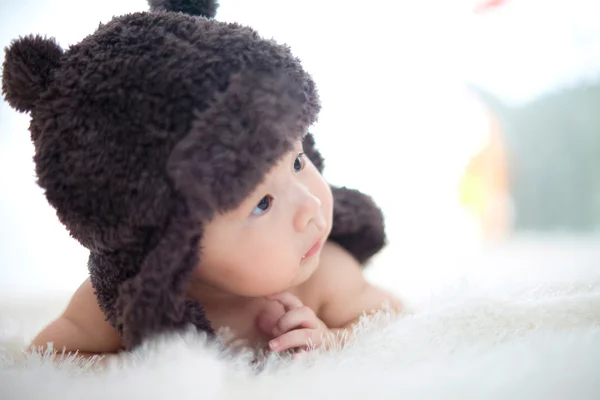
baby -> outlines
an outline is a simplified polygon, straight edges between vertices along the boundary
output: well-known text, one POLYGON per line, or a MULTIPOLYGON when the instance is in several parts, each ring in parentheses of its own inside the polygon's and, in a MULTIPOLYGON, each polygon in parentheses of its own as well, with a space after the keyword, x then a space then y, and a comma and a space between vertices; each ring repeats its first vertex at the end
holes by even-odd
MULTIPOLYGON (((319 348, 329 336, 333 341, 336 331, 351 327, 363 313, 380 308, 385 301, 399 309, 399 302, 391 295, 367 282, 356 259, 340 246, 327 240, 332 226, 332 192, 316 168, 303 154, 302 143, 298 140, 295 150, 288 153, 268 172, 264 180, 235 210, 217 215, 206 225, 201 245, 203 253, 202 260, 194 272, 188 295, 201 303, 214 328, 228 327, 238 336, 249 341, 252 346, 267 344, 270 351, 284 351, 290 349, 306 349, 308 344, 319 348)), ((34 345, 44 346, 49 341, 57 348, 86 353, 116 353, 122 346, 121 337, 107 321, 99 307, 89 278, 78 289, 63 315, 42 331, 33 341, 34 345)))
POLYGON ((212 20, 218 5, 212 2, 150 0, 151 11, 117 17, 65 52, 53 40, 31 35, 15 41, 7 48, 3 68, 3 94, 16 110, 30 113, 38 182, 69 233, 90 251, 90 278, 79 287, 64 313, 37 335, 32 344, 43 347, 51 342, 55 348, 86 355, 111 353, 132 349, 154 334, 176 331, 190 325, 212 334, 229 327, 237 337, 275 352, 328 346, 337 332, 352 327, 361 316, 387 303, 397 310, 402 306, 392 295, 366 282, 360 266, 384 245, 380 211, 360 192, 330 186, 322 176, 323 162, 308 131, 320 108, 315 84, 286 46, 264 39, 248 27, 212 20))

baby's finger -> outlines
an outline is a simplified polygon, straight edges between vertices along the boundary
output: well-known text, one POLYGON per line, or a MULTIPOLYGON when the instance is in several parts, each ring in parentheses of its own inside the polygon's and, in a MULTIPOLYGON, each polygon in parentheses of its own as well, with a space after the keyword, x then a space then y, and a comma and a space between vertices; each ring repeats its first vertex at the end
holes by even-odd
POLYGON ((293 329, 302 328, 316 329, 320 327, 319 322, 313 310, 308 307, 305 306, 293 309, 287 312, 274 324, 272 333, 274 336, 278 336, 293 329))
POLYGON ((228 344, 227 348, 233 352, 236 353, 236 352, 240 352, 248 348, 250 348, 250 341, 247 339, 237 339, 228 344))
POLYGON ((273 312, 263 311, 257 316, 256 321, 256 325, 259 329, 262 332, 269 335, 273 335, 273 332, 277 322, 282 316, 273 312))
POLYGON ((271 351, 276 351, 278 352, 296 348, 306 348, 311 346, 320 347, 320 332, 312 329, 297 329, 288 332, 274 339, 269 342, 269 347, 271 351))
POLYGON ((299 308, 304 306, 301 300, 291 293, 287 292, 283 292, 276 294, 265 297, 269 300, 277 301, 284 306, 286 312, 296 308, 299 308))
POLYGON ((304 350, 300 350, 300 351, 293 354, 292 356, 292 360, 299 360, 305 357, 308 353, 308 352, 304 350))

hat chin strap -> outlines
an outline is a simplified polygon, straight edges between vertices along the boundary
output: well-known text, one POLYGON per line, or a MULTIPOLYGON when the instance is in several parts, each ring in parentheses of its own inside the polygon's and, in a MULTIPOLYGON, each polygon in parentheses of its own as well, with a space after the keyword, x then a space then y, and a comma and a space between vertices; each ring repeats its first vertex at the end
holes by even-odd
POLYGON ((145 258, 137 275, 121 284, 116 305, 116 324, 122 328, 122 336, 126 348, 130 349, 139 345, 147 338, 155 335, 184 329, 190 324, 209 333, 213 333, 210 323, 206 318, 201 304, 185 298, 190 278, 199 261, 199 244, 202 232, 202 228, 189 214, 184 202, 180 200, 173 210, 171 219, 159 243, 145 258))

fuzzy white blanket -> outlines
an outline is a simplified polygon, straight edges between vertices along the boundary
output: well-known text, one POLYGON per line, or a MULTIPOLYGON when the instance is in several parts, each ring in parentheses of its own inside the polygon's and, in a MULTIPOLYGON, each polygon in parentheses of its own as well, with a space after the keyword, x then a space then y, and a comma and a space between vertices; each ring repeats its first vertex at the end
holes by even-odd
POLYGON ((472 269, 420 300, 407 298, 408 310, 404 316, 392 317, 383 313, 362 323, 353 342, 343 350, 313 354, 302 360, 270 357, 251 367, 247 365, 252 354, 233 355, 206 343, 201 335, 171 337, 149 342, 139 351, 101 372, 70 359, 59 365, 50 363, 41 355, 25 355, 22 351, 23 343, 57 312, 64 303, 0 303, 0 398, 5 399, 271 399, 331 398, 360 399, 442 398, 447 399, 599 399, 600 393, 600 252, 580 258, 568 246, 560 251, 562 258, 546 248, 511 248, 483 257, 472 269))

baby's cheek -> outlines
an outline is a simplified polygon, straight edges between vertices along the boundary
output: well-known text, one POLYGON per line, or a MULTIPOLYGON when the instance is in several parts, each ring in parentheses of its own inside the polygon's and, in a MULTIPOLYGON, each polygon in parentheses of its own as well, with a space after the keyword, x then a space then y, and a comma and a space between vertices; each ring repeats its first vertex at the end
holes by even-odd
POLYGON ((333 215, 333 195, 330 187, 325 181, 324 183, 323 196, 321 200, 329 229, 330 231, 332 227, 333 215))
POLYGON ((243 270, 239 271, 241 280, 254 287, 256 291, 265 295, 272 294, 278 291, 286 289, 285 285, 290 279, 294 272, 290 270, 289 261, 284 258, 279 257, 279 251, 275 243, 272 249, 267 249, 263 252, 253 252, 249 255, 249 259, 245 261, 243 270))

